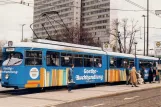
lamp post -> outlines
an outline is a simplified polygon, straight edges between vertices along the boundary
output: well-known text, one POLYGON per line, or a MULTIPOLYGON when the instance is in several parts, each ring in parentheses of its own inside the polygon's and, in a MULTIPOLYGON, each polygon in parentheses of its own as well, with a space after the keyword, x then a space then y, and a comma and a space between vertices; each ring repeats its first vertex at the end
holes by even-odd
POLYGON ((149 0, 147 0, 147 57, 148 55, 149 45, 148 47, 149 43, 149 0))
POLYGON ((23 27, 27 24, 22 24, 22 40, 20 41, 23 41, 23 27))
POLYGON ((144 19, 144 57, 145 55, 145 17, 147 16, 143 15, 142 16, 144 19))
POLYGON ((135 48, 135 68, 137 68, 136 63, 136 48, 137 42, 136 41, 134 42, 135 48))

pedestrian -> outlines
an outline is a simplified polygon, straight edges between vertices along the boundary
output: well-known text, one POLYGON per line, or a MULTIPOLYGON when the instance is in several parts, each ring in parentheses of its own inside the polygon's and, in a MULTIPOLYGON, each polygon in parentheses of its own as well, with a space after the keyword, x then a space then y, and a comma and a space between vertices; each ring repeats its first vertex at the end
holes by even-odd
MULTIPOLYGON (((161 64, 160 63, 157 65, 158 77, 158 81, 160 84, 161 74, 161 64)), ((160 62, 160 60, 158 61, 160 62)))
POLYGON ((137 80, 138 84, 143 84, 144 81, 142 77, 141 76, 140 72, 136 73, 137 75, 137 80))
POLYGON ((153 83, 155 83, 156 77, 156 67, 153 67, 153 83))
POLYGON ((133 88, 135 85, 135 87, 139 87, 135 84, 137 84, 137 80, 136 71, 135 67, 132 67, 132 69, 130 73, 130 80, 133 88))
POLYGON ((129 64, 126 68, 126 85, 129 85, 130 76, 130 72, 129 68, 130 70, 130 66, 129 64))
POLYGON ((74 69, 73 71, 74 67, 74 64, 72 64, 71 67, 68 72, 68 92, 71 92, 74 81, 73 83, 73 75, 74 69))
POLYGON ((141 73, 140 72, 141 76, 142 80, 143 79, 144 84, 146 84, 145 79, 145 68, 146 67, 142 66, 141 73))
POLYGON ((160 83, 161 76, 160 73, 161 75, 161 70, 159 69, 157 69, 158 73, 158 82, 160 83))
POLYGON ((159 72, 156 66, 156 82, 157 80, 159 84, 160 82, 159 72))
POLYGON ((150 67, 149 72, 148 80, 150 84, 151 82, 152 84, 153 78, 153 67, 150 67))

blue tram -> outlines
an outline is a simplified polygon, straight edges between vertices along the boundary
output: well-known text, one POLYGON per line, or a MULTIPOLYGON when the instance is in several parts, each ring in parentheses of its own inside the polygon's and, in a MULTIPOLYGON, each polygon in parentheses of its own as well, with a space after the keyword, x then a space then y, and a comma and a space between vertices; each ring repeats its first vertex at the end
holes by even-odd
MULTIPOLYGON (((134 55, 121 53, 109 52, 104 51, 100 48, 96 47, 86 46, 73 44, 54 41, 44 40, 39 39, 32 42, 10 43, 4 46, 3 51, 2 77, 1 83, 2 87, 25 88, 38 88, 58 86, 63 86, 67 85, 68 81, 67 76, 68 78, 68 71, 71 64, 75 64, 74 73, 74 80, 78 85, 81 84, 103 83, 108 82, 116 82, 125 81, 126 77, 125 66, 128 65, 134 66, 134 59, 135 59, 134 55)), ((148 57, 151 62, 157 61, 157 58, 148 57)), ((135 61, 141 61, 145 59, 140 57, 135 61)), ((139 70, 139 63, 136 63, 138 68, 139 70)))
POLYGON ((137 59, 136 63, 137 67, 136 67, 139 72, 142 68, 143 67, 145 68, 145 72, 144 70, 145 73, 144 78, 146 80, 148 80, 149 72, 150 67, 153 66, 157 66, 159 59, 157 58, 147 56, 143 56, 137 55, 137 57, 136 61, 137 59))

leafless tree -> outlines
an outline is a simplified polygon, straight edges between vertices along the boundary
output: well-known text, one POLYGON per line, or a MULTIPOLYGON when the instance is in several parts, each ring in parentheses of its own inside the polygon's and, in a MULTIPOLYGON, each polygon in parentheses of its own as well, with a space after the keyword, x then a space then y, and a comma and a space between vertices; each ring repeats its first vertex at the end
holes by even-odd
POLYGON ((68 30, 66 28, 62 29, 58 35, 55 35, 57 40, 64 42, 79 44, 93 46, 101 46, 101 44, 99 40, 100 39, 96 39, 95 36, 94 36, 90 33, 86 29, 78 27, 69 27, 68 30))
POLYGON ((118 43, 119 48, 118 49, 120 53, 126 53, 130 54, 132 51, 132 49, 136 35, 136 34, 139 30, 139 28, 137 26, 138 21, 135 21, 134 19, 130 21, 127 19, 122 19, 120 22, 118 19, 114 19, 116 20, 113 20, 111 30, 110 28, 109 32, 114 38, 113 37, 112 41, 117 41, 118 43), (130 22, 131 24, 128 23, 130 22))
POLYGON ((2 57, 2 50, 3 46, 7 43, 6 42, 5 40, 0 40, 0 60, 2 57))

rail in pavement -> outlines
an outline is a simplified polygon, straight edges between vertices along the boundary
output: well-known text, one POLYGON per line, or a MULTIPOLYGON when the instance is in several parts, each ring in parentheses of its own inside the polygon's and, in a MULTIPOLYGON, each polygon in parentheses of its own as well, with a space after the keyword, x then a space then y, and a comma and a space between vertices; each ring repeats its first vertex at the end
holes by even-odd
POLYGON ((161 84, 157 83, 152 84, 146 83, 148 84, 139 85, 139 87, 132 87, 129 85, 122 85, 106 86, 94 87, 90 88, 78 89, 72 91, 72 93, 68 93, 68 91, 67 90, 57 91, 48 92, 32 94, 17 96, 10 97, 6 98, 0 98, 0 107, 10 107, 12 104, 12 107, 53 107, 59 104, 61 104, 76 101, 89 99, 94 98, 109 96, 115 95, 132 92, 138 91, 151 89, 156 88, 160 88, 161 86, 161 84), (6 103, 6 102, 10 102, 11 103, 6 103))

